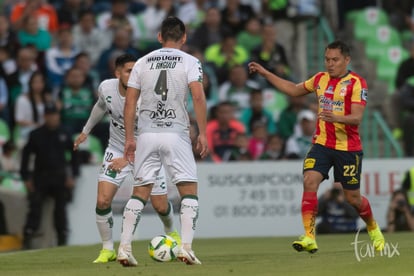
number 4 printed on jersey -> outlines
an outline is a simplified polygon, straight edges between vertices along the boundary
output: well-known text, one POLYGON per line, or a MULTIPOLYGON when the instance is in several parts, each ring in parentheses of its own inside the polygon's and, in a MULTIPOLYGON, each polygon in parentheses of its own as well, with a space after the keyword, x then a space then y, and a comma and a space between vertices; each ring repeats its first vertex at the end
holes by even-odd
POLYGON ((160 74, 156 83, 154 90, 157 95, 161 95, 161 97, 162 101, 166 101, 167 97, 168 88, 167 87, 167 71, 165 70, 161 70, 160 74))

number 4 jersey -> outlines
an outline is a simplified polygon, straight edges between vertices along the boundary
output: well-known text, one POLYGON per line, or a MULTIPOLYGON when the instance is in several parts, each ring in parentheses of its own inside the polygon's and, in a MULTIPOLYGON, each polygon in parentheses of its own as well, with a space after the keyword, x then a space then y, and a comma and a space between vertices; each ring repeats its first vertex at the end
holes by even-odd
POLYGON ((134 66, 130 75, 128 86, 140 90, 140 100, 138 126, 138 132, 189 132, 189 119, 187 109, 187 99, 189 91, 189 84, 195 81, 202 82, 203 77, 202 66, 198 59, 178 49, 165 48, 154 51, 139 59, 134 66))

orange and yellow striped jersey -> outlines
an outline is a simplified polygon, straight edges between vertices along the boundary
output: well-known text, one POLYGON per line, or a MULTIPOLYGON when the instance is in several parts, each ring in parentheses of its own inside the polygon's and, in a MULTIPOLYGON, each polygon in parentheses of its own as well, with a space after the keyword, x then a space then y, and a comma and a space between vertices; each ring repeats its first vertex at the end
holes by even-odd
MULTIPOLYGON (((353 72, 349 71, 346 75, 340 78, 331 78, 327 72, 319 72, 303 83, 305 89, 311 92, 315 92, 318 99, 318 113, 324 110, 330 110, 336 115, 347 115, 351 113, 351 104, 359 104, 366 105, 368 88, 365 79, 353 72)), ((347 151, 358 151, 362 150, 362 145, 357 125, 348 125, 341 123, 332 123, 317 119, 315 134, 313 138, 313 143, 322 145, 333 149, 347 151)))

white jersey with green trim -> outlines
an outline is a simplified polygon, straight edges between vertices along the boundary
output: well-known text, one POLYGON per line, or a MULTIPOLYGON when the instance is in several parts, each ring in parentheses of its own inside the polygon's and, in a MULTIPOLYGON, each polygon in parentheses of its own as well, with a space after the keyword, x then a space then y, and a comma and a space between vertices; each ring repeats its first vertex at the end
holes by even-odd
POLYGON ((138 60, 134 66, 129 78, 128 86, 140 90, 140 99, 138 127, 138 133, 149 132, 184 132, 188 133, 190 124, 187 109, 187 99, 189 91, 189 84, 195 81, 202 82, 203 74, 201 64, 198 59, 180 50, 171 48, 162 48, 151 52, 138 60))
MULTIPOLYGON (((98 89, 98 99, 97 103, 101 108, 105 109, 109 116, 110 123, 109 134, 109 138, 108 145, 122 152, 124 151, 125 137, 124 117, 124 113, 125 97, 122 96, 119 91, 119 80, 115 78, 112 79, 104 80, 100 85, 98 89)), ((137 132, 137 128, 135 126, 135 132, 137 132)))

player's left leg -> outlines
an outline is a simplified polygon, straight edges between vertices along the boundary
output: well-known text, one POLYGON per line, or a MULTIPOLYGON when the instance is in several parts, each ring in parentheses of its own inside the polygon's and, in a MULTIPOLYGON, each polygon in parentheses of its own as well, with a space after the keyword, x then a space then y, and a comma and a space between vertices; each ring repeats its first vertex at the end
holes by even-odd
POLYGON ((348 190, 344 189, 345 197, 348 202, 358 211, 360 216, 366 224, 368 233, 373 244, 375 249, 378 251, 382 251, 385 245, 385 240, 383 235, 379 226, 374 218, 369 201, 366 197, 361 195, 359 189, 355 190, 348 190))
POLYGON ((334 170, 335 180, 341 182, 343 187, 346 200, 358 211, 360 216, 366 224, 369 235, 373 243, 374 247, 377 251, 381 251, 384 248, 385 242, 383 235, 373 215, 370 204, 367 198, 361 195, 360 190, 360 181, 362 165, 362 152, 341 152, 335 160, 334 170))
POLYGON ((182 245, 176 257, 187 264, 202 264, 199 260, 195 255, 192 249, 192 244, 195 232, 197 219, 198 219, 198 212, 199 208, 197 192, 197 182, 181 182, 176 184, 181 197, 180 222, 181 220, 181 233, 182 245))

